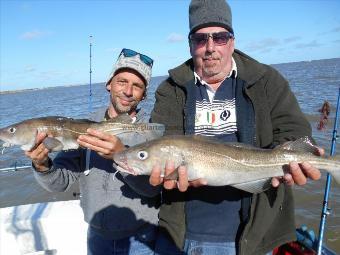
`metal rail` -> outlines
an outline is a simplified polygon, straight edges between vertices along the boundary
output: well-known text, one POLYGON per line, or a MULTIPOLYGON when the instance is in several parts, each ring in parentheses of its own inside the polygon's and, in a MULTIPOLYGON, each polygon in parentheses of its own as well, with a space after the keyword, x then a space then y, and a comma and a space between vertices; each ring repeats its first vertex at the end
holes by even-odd
POLYGON ((28 169, 32 167, 31 165, 17 166, 16 167, 16 162, 15 165, 12 167, 1 168, 0 171, 0 173, 4 172, 8 172, 21 170, 24 169, 28 169))

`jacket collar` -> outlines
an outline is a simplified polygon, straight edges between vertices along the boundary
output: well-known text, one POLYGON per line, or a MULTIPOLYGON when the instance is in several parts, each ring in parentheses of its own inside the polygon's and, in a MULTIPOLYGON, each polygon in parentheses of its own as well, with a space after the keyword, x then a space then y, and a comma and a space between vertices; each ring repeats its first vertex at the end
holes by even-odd
MULTIPOLYGON (((237 69, 237 74, 239 78, 245 81, 248 87, 252 85, 257 81, 263 77, 266 71, 265 65, 262 64, 240 51, 236 49, 233 54, 233 57, 236 63, 237 69)), ((179 66, 169 70, 169 76, 173 79, 175 83, 182 87, 183 87, 190 81, 194 79, 194 66, 192 58, 191 58, 179 66)))
POLYGON ((234 52, 233 56, 235 60, 238 70, 238 74, 239 78, 245 81, 248 87, 252 85, 256 82, 263 77, 266 71, 266 67, 265 66, 249 56, 240 51, 236 49, 234 52))

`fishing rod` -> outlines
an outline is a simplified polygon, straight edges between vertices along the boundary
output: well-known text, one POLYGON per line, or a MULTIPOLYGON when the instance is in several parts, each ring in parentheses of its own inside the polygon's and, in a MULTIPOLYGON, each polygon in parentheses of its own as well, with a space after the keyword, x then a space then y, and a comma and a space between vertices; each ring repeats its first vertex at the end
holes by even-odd
POLYGON ((91 34, 89 37, 89 50, 90 48, 89 63, 90 67, 89 74, 89 113, 91 113, 92 109, 92 41, 93 37, 91 34))
MULTIPOLYGON (((320 255, 322 254, 323 236, 324 238, 325 225, 327 216, 330 214, 330 209, 328 206, 330 189, 331 185, 331 175, 327 173, 327 177, 325 191, 324 195, 323 206, 320 223, 319 228, 319 233, 317 249, 317 254, 320 255)), ((340 104, 340 86, 339 89, 337 102, 337 106, 335 118, 334 125, 332 140, 330 155, 332 156, 335 154, 336 146, 336 141, 338 137, 337 135, 338 125, 339 112, 340 104)))

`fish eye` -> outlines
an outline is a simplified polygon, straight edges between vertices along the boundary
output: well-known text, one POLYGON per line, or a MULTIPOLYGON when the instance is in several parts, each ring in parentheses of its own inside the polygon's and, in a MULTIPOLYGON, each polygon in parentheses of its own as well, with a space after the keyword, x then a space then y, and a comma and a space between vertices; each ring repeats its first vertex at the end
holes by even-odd
POLYGON ((148 153, 145 151, 139 151, 138 154, 138 158, 142 160, 144 160, 148 157, 148 153))
POLYGON ((11 127, 10 129, 9 127, 9 132, 11 133, 15 133, 16 129, 15 127, 11 127))

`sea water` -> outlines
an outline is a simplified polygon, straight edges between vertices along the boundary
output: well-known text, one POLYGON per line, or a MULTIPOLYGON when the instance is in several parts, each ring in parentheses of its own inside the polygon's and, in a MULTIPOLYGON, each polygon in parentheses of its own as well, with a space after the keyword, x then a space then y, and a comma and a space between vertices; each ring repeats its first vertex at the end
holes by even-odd
MULTIPOLYGON (((336 104, 340 83, 340 59, 333 59, 273 65, 288 81, 300 104, 302 110, 307 116, 313 128, 313 136, 318 144, 324 148, 329 154, 333 128, 333 119, 335 115, 336 104), (326 99, 331 105, 330 120, 323 131, 317 130, 317 125, 320 118, 319 110, 326 99)), ((26 119, 44 116, 63 116, 75 118, 87 118, 91 112, 108 105, 109 96, 104 83, 92 84, 92 92, 90 97, 89 85, 67 86, 0 94, 0 128, 26 119)), ((48 193, 36 184, 30 169, 15 172, 11 171, 0 172, 0 208, 13 205, 46 201, 51 201, 77 198, 77 188, 72 189, 71 194, 64 194, 48 193)), ((320 181, 310 182, 302 187, 294 187, 296 210, 297 227, 304 223, 315 230, 318 229, 322 206, 323 195, 325 183, 325 173, 320 181)), ((333 213, 327 218, 325 242, 333 249, 340 253, 340 186, 333 182, 330 198, 330 205, 333 213)), ((8 148, 0 156, 0 169, 17 166, 30 165, 30 161, 25 156, 22 150, 17 147, 8 148)), ((154 101, 154 94, 157 87, 166 76, 152 78, 148 90, 147 97, 141 105, 146 120, 151 112, 154 101)))

